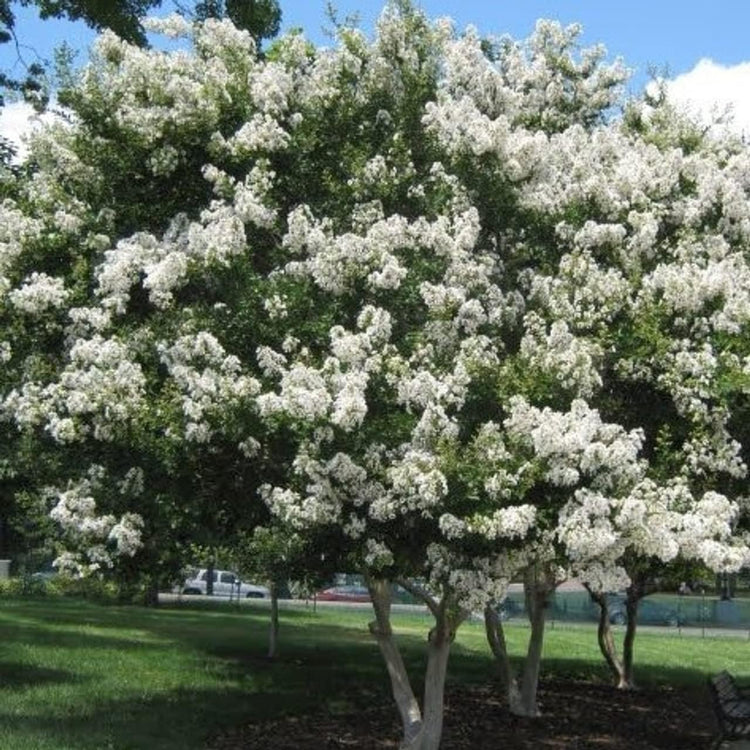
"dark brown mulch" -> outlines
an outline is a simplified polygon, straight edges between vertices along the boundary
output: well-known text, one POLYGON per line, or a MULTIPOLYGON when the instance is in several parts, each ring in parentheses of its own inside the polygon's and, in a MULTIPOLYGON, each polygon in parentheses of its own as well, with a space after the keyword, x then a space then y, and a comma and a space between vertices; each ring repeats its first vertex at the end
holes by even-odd
MULTIPOLYGON (((507 750, 704 750, 709 747, 715 727, 707 692, 677 688, 649 688, 631 692, 618 691, 608 686, 573 680, 549 680, 539 691, 542 718, 532 720, 511 716, 493 686, 454 687, 447 690, 442 750, 472 750, 497 747, 507 750)), ((310 715, 246 725, 213 738, 208 747, 213 750, 391 750, 398 747, 399 728, 395 708, 384 704, 355 715, 310 715)))

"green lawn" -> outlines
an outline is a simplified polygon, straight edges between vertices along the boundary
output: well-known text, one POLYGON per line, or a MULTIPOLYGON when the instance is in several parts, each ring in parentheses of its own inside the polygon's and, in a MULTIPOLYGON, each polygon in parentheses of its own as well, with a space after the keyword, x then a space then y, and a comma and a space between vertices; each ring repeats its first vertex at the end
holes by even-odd
MULTIPOLYGON (((4 750, 155 750, 188 750, 202 748, 206 736, 222 727, 284 714, 313 710, 350 711, 374 698, 387 700, 387 682, 379 654, 366 629, 368 612, 302 608, 282 612, 282 654, 275 664, 264 659, 268 613, 259 602, 238 609, 221 603, 214 607, 149 609, 98 605, 51 597, 43 600, 0 600, 0 747, 4 750)), ((701 683, 707 674, 726 668, 741 677, 750 677, 750 647, 745 639, 704 639, 643 633, 635 644, 641 682, 701 683)), ((606 680, 592 627, 556 627, 547 631, 544 668, 549 672, 606 680)), ((460 630, 451 660, 450 681, 484 681, 490 677, 492 666, 481 623, 469 623, 460 630)), ((396 616, 397 630, 405 647, 408 667, 416 674, 421 670, 428 619, 417 616, 396 616)), ((511 650, 520 655, 528 631, 519 625, 505 627, 511 650)))

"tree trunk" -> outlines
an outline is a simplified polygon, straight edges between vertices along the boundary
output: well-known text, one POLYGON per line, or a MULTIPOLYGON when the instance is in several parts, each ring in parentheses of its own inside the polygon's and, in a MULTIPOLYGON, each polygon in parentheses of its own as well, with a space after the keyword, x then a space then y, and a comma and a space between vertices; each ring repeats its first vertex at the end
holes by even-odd
POLYGON ((450 648, 457 628, 467 614, 456 607, 450 593, 445 593, 439 603, 430 595, 407 581, 398 581, 408 590, 426 603, 435 618, 435 625, 428 636, 428 658, 425 678, 424 709, 422 713, 411 687, 403 661, 395 641, 390 624, 391 593, 388 580, 367 579, 376 619, 370 625, 370 631, 376 638, 388 670, 394 698, 401 717, 403 732, 400 750, 439 750, 442 733, 444 709, 444 689, 450 648))
POLYGON ((429 633, 428 660, 425 681, 424 710, 424 717, 420 750, 438 750, 440 743, 442 732, 444 709, 444 688, 450 647, 455 634, 451 631, 448 619, 444 617, 429 633))
POLYGON ((507 696, 509 710, 517 716, 535 717, 540 715, 537 697, 546 615, 550 595, 556 586, 553 571, 543 566, 533 565, 527 571, 524 583, 524 590, 527 614, 531 625, 529 641, 520 683, 510 663, 503 631, 497 612, 489 605, 485 611, 485 626, 489 644, 495 657, 499 675, 507 696))
POLYGON ((600 650, 612 675, 615 686, 623 690, 628 688, 623 661, 619 657, 610 624, 610 616, 605 592, 594 592, 587 586, 590 596, 599 608, 599 616, 597 636, 600 650))
POLYGON ((269 586, 271 604, 270 609, 270 615, 269 638, 267 658, 271 659, 276 658, 278 651, 279 621, 278 594, 278 588, 275 582, 271 582, 269 586))
POLYGON ((421 750, 422 728, 422 716, 418 702, 413 692, 403 660, 393 635, 390 620, 391 595, 388 581, 369 579, 368 585, 375 614, 375 619, 369 626, 370 631, 376 639, 387 668, 391 683, 393 697, 402 720, 402 733, 401 750, 421 750))
POLYGON ((485 609, 485 630, 490 648, 495 658, 495 662, 502 689, 506 696, 508 706, 512 713, 518 714, 520 710, 520 691, 517 676, 511 664, 501 620, 497 610, 489 603, 485 609))
POLYGON ((637 627, 637 621, 638 605, 643 593, 642 587, 635 585, 631 585, 627 590, 626 602, 627 622, 623 643, 623 677, 619 687, 626 689, 635 689, 636 685, 634 679, 633 660, 634 662, 634 645, 637 627))
POLYGON ((143 602, 145 607, 158 607, 159 603, 159 581, 155 578, 149 578, 146 582, 143 592, 143 602))
POLYGON ((206 577, 206 596, 212 596, 214 592, 214 572, 215 572, 213 559, 207 564, 206 577))
POLYGON ((544 584, 540 584, 535 578, 527 580, 525 587, 528 613, 531 629, 521 684, 520 699, 517 713, 522 716, 535 717, 540 715, 537 700, 538 685, 546 619, 546 610, 549 592, 544 584))

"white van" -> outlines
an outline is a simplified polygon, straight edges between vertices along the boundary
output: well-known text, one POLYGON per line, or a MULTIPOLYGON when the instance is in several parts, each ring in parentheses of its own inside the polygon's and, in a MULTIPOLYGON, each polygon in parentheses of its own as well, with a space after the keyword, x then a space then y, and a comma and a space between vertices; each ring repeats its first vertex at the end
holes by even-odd
MULTIPOLYGON (((236 573, 224 570, 213 569, 213 596, 236 598, 270 598, 270 593, 267 587, 243 582, 236 573)), ((182 588, 182 595, 205 595, 207 591, 208 569, 197 569, 192 576, 185 579, 182 588)))

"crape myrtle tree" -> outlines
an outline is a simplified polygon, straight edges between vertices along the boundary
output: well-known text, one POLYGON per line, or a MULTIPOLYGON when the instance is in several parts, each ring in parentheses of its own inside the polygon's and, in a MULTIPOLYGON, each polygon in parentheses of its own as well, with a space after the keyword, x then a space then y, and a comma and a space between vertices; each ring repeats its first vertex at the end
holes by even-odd
MULTIPOLYGON (((458 40, 440 26, 434 28, 442 58, 435 101, 427 102, 416 142, 403 133, 397 142, 411 145, 408 166, 388 171, 389 155, 374 156, 368 164, 384 166, 376 183, 359 200, 377 201, 370 226, 347 223, 337 232, 334 216, 320 218, 306 205, 284 241, 303 257, 286 265, 286 274, 310 278, 336 302, 356 301, 351 325, 332 328, 330 347, 317 355, 308 349, 293 357, 279 355, 279 389, 258 398, 261 412, 309 424, 296 465, 297 481, 284 487, 269 487, 264 491, 273 512, 303 529, 325 523, 343 525, 352 538, 361 540, 377 616, 373 629, 385 656, 404 723, 404 746, 432 747, 440 733, 440 699, 449 643, 465 612, 501 592, 520 556, 508 542, 534 536, 542 551, 530 557, 537 572, 549 531, 577 570, 603 586, 625 579, 606 543, 597 545, 601 562, 583 553, 586 525, 573 524, 586 502, 600 497, 601 513, 626 527, 619 545, 637 547, 640 529, 624 523, 633 503, 649 500, 638 520, 644 528, 661 509, 656 480, 648 477, 648 464, 636 458, 645 440, 643 430, 606 422, 583 399, 599 398, 607 406, 596 341, 573 332, 565 319, 546 322, 549 310, 533 292, 535 277, 557 272, 562 243, 553 241, 560 219, 532 201, 540 176, 523 172, 536 150, 546 152, 558 133, 578 135, 581 148, 600 125, 618 74, 593 71, 601 53, 584 53, 580 74, 559 62, 568 79, 533 87, 539 63, 519 72, 525 58, 494 59, 471 33, 458 40), (393 643, 387 615, 387 588, 377 575, 378 566, 383 577, 421 575, 430 582, 426 590, 402 579, 400 583, 424 599, 437 621, 431 633, 423 710, 420 714, 393 643), (409 200, 432 198, 428 185, 421 186, 419 156, 429 149, 430 181, 440 171, 450 175, 450 205, 430 204, 417 222, 409 218, 409 200), (418 234, 431 211, 471 225, 436 247, 431 230, 418 234), (387 199, 407 171, 411 175, 394 214, 387 199), (560 97, 558 112, 545 97, 560 97), (341 440, 336 431, 355 433, 341 440)), ((686 496, 682 510, 707 518, 702 539, 726 540, 734 508, 725 498, 686 496)), ((530 45, 554 72, 560 46, 571 47, 576 33, 543 23, 530 45)), ((521 694, 521 711, 534 714, 542 627, 532 638, 530 666, 521 694)), ((530 589, 543 588, 535 616, 543 623, 543 600, 555 568, 547 576, 528 575, 530 589)), ((612 299, 591 297, 591 313, 608 327, 612 299)), ((394 15, 384 17, 375 51, 391 43, 394 15)), ((740 556, 720 564, 738 564, 740 556)))
MULTIPOLYGON (((568 305, 567 324, 587 331, 598 347, 602 388, 594 402, 604 413, 622 424, 643 430, 644 454, 651 465, 647 476, 615 514, 603 506, 599 497, 584 498, 559 528, 578 566, 598 550, 575 529, 591 527, 608 547, 609 568, 623 570, 629 615, 620 663, 611 647, 606 610, 600 616, 600 642, 619 686, 633 687, 632 664, 638 601, 653 589, 661 562, 696 559, 716 571, 735 571, 747 562, 747 549, 739 537, 736 544, 721 544, 743 520, 739 514, 747 454, 746 430, 739 416, 746 407, 748 387, 747 182, 743 176, 749 153, 740 142, 711 137, 663 102, 655 108, 633 103, 626 113, 624 124, 609 136, 632 144, 630 157, 613 158, 616 141, 590 148, 590 159, 595 164, 588 187, 595 209, 576 231, 562 222, 554 227, 558 236, 567 233, 574 250, 563 262, 586 260, 563 296, 560 280, 535 279, 540 300, 559 317, 560 303, 568 305), (599 284, 590 260, 604 257, 611 280, 624 281, 616 315, 597 333, 575 310, 590 283, 599 284)), ((554 199, 571 208, 581 201, 580 186, 576 186, 572 202, 561 189, 554 199)), ((559 171, 560 186, 569 185, 570 161, 559 171)))
MULTIPOLYGON (((162 502, 150 491, 167 483, 174 506, 196 515, 225 510, 222 487, 239 477, 232 499, 245 499, 248 531, 267 511, 306 540, 322 537, 365 572, 376 612, 371 628, 385 659, 403 727, 402 747, 432 750, 440 745, 444 685, 451 642, 466 615, 501 599, 510 578, 522 572, 540 603, 564 565, 600 591, 627 580, 620 557, 629 549, 667 559, 678 551, 730 569, 745 559, 726 544, 736 509, 714 483, 742 474, 728 416, 706 395, 704 420, 679 399, 693 387, 698 366, 660 349, 687 312, 669 273, 695 275, 673 241, 651 231, 650 215, 692 227, 691 249, 722 225, 723 200, 738 217, 746 202, 742 151, 709 151, 698 166, 651 122, 641 129, 605 121, 624 75, 596 50, 572 56, 577 31, 543 21, 526 47, 482 42, 473 30, 458 35, 447 21, 431 24, 405 1, 387 7, 371 43, 357 30, 340 28, 335 49, 317 49, 298 34, 280 39, 260 59, 250 33, 213 19, 194 26, 177 17, 149 22, 149 28, 192 39, 192 53, 143 51, 106 32, 97 43, 94 62, 65 97, 76 117, 37 136, 30 151, 35 170, 20 199, 3 203, 8 230, 2 239, 3 315, 18 322, 1 350, 11 372, 2 411, 16 426, 57 446, 89 452, 92 465, 57 490, 56 516, 93 556, 136 552, 162 502), (390 625, 390 584, 397 581, 426 603, 433 617, 421 707, 409 680, 390 625), (670 461, 660 461, 647 407, 628 409, 646 381, 665 408, 670 461), (672 513, 676 545, 649 534, 653 517, 672 513), (57 333, 33 356, 28 332, 52 319, 57 333), (672 216, 670 199, 698 194, 694 213, 672 216), (709 192, 721 177, 735 192, 709 192)), ((697 308, 730 315, 740 330, 728 333, 728 379, 715 379, 730 396, 747 388, 748 353, 741 338, 744 310, 732 287, 709 285, 697 308)), ((543 618, 534 634, 522 710, 534 714, 543 618)), ((727 331, 686 327, 681 345, 688 353, 727 331)), ((726 241, 735 273, 745 268, 741 234, 726 241)))
MULTIPOLYGON (((241 306, 230 320, 226 304, 188 288, 184 308, 172 316, 138 281, 149 252, 155 262, 151 282, 166 271, 179 253, 158 270, 160 252, 150 230, 160 230, 160 242, 179 237, 178 225, 210 202, 211 187, 202 174, 209 142, 221 118, 236 122, 242 116, 216 104, 248 99, 246 76, 255 58, 253 40, 226 24, 210 21, 196 41, 201 50, 189 64, 127 45, 111 33, 102 37, 93 65, 76 88, 60 96, 77 114, 77 127, 54 129, 39 138, 16 196, 3 204, 3 293, 5 414, 13 414, 16 425, 70 454, 66 466, 82 467, 68 486, 63 475, 56 518, 66 529, 81 528, 79 543, 92 554, 61 558, 66 565, 82 571, 113 562, 100 548, 115 545, 119 518, 149 517, 147 541, 143 536, 133 571, 156 570, 168 547, 169 570, 179 569, 179 552, 201 528, 225 537, 237 529, 238 519, 258 512, 258 505, 246 501, 254 495, 256 463, 248 461, 257 444, 248 438, 248 422, 243 404, 255 383, 242 375, 238 358, 229 356, 209 329, 228 330, 236 345, 244 343, 231 329, 259 316, 252 309, 263 301, 244 295, 243 278, 226 274, 222 292, 224 300, 241 297, 241 306), (153 130, 144 132, 131 103, 142 96, 141 112, 153 105, 163 114, 153 130), (175 93, 153 87, 152 73, 162 65, 162 84, 181 87, 181 107, 164 110, 163 103, 175 93), (111 491, 132 469, 141 501, 114 497, 111 491), (228 65, 215 46, 224 44, 224 54, 234 59, 237 79, 221 89, 214 84, 228 65), (96 464, 95 475, 114 470, 104 481, 90 482, 88 464, 96 464), (106 523, 99 523, 96 503, 104 503, 106 523), (117 121, 110 119, 114 100, 122 104, 117 121), (220 401, 230 413, 217 416, 214 401, 220 401), (170 137, 170 147, 162 151, 165 130, 170 137), (183 129, 172 128, 169 121, 183 122, 183 129), (82 481, 82 492, 71 492, 82 481), (210 420, 219 428, 213 435, 210 420)), ((223 263, 207 248, 208 286, 222 286, 223 263)), ((274 465, 281 465, 283 449, 274 455, 274 465)), ((225 222, 230 230, 242 222, 225 222)))
MULTIPOLYGON (((605 122, 625 74, 619 66, 602 66, 603 49, 576 50, 578 30, 541 22, 525 45, 504 41, 494 46, 469 32, 447 46, 441 95, 425 116, 450 156, 450 170, 461 177, 480 216, 480 224, 502 250, 508 288, 523 295, 522 321, 504 337, 505 348, 497 384, 500 400, 513 405, 521 396, 538 405, 527 433, 548 488, 542 490, 554 552, 545 552, 547 564, 527 570, 527 597, 534 620, 529 654, 537 656, 545 599, 554 586, 555 562, 562 562, 599 592, 626 586, 643 558, 666 562, 680 555, 701 560, 714 569, 737 569, 746 559, 746 547, 726 545, 738 507, 712 490, 721 489, 735 497, 745 469, 729 427, 734 404, 747 402, 746 291, 732 289, 729 277, 704 299, 678 303, 678 309, 663 304, 665 270, 689 289, 694 267, 682 268, 673 244, 686 235, 711 244, 717 228, 730 228, 734 222, 718 221, 716 203, 694 200, 720 179, 746 214, 747 199, 738 164, 726 163, 730 155, 744 164, 748 152, 736 143, 716 144, 695 157, 697 128, 667 108, 647 112, 635 104, 624 122, 605 122), (722 352, 727 368, 717 372, 710 389, 684 349, 705 348, 699 332, 722 352), (615 466, 640 448, 643 462, 629 477, 630 488, 614 482, 611 470, 584 489, 576 484, 600 464, 615 466), (716 306, 731 315, 732 338, 700 318, 716 306), (680 227, 681 216, 702 206, 692 231, 680 227), (589 418, 581 398, 614 424, 589 418), (559 411, 569 403, 578 414, 571 425, 559 411), (629 441, 614 440, 619 424, 628 430, 629 441), (687 399, 703 399, 692 411, 685 406, 687 399), (722 306, 725 289, 733 296, 722 306)), ((493 651, 503 653, 500 625, 490 608, 488 630, 493 651)), ((520 712, 534 712, 532 658, 520 712)), ((641 575, 635 576, 629 596, 635 603, 644 592, 641 575)), ((741 240, 734 261, 746 270, 741 240)))
MULTIPOLYGON (((23 505, 14 499, 14 493, 25 492, 24 487, 44 484, 38 455, 28 462, 28 472, 24 468, 24 442, 15 440, 11 432, 3 441, 0 521, 7 554, 20 555, 27 542, 41 550, 45 546, 32 541, 46 524, 32 522, 25 510, 33 506, 43 511, 46 500, 37 492, 26 495, 23 505)), ((112 30, 121 38, 141 47, 147 46, 146 31, 140 21, 146 12, 162 4, 162 0, 133 0, 112 2, 24 0, 19 4, 37 6, 42 18, 65 17, 71 20, 82 20, 94 28, 112 30)), ((180 12, 189 17, 212 18, 230 17, 237 27, 249 29, 256 41, 274 36, 278 31, 282 11, 275 0, 242 1, 225 3, 178 3, 180 12)), ((174 538, 178 518, 182 517, 179 527, 186 527, 187 516, 207 534, 212 528, 224 538, 238 522, 223 512, 205 512, 202 519, 177 509, 177 504, 168 499, 169 489, 156 490, 153 480, 149 480, 157 515, 163 516, 160 523, 151 526, 153 539, 163 538, 170 529, 174 538)), ((121 571, 125 579, 141 578, 138 570, 163 570, 162 585, 179 569, 182 544, 178 543, 168 551, 163 545, 154 544, 149 563, 145 559, 145 546, 139 554, 136 563, 121 571)), ((46 103, 43 65, 36 62, 27 68, 27 74, 23 80, 0 73, 0 86, 6 91, 14 91, 41 107, 46 103)), ((164 184, 148 172, 148 185, 123 182, 124 192, 114 185, 115 200, 122 209, 126 203, 153 204, 148 196, 165 193, 164 184)), ((0 42, 23 43, 23 28, 18 28, 12 2, 0 2, 0 42)), ((9 164, 15 149, 4 141, 0 146, 2 153, 0 196, 17 192, 15 177, 22 168, 9 164)), ((156 462, 170 473, 169 485, 175 486, 175 466, 186 467, 191 463, 175 459, 174 450, 164 451, 161 446, 150 446, 158 448, 156 462)), ((76 265, 80 276, 83 255, 79 249, 77 262, 66 269, 66 256, 61 256, 58 270, 72 271, 76 265)), ((147 220, 135 219, 134 225, 146 228, 164 217, 152 211, 147 220)), ((187 187, 176 201, 186 208, 194 202, 188 195, 191 182, 180 180, 187 187)), ((38 336, 31 345, 38 350, 44 349, 45 343, 38 336)), ((73 307, 84 299, 79 295, 78 301, 69 296, 66 306, 73 307)), ((106 199, 89 204, 90 211, 107 203, 106 199)), ((116 233, 127 222, 127 217, 118 217, 116 233)), ((107 154, 110 159, 123 159, 126 148, 118 154, 107 154)), ((39 200, 33 199, 26 204, 27 213, 35 214, 31 206, 39 200)), ((86 463, 92 457, 72 458, 67 461, 86 463)), ((45 213, 55 200, 47 195, 45 213)), ((137 151, 128 155, 136 162, 141 155, 137 151)), ((171 492, 172 497, 186 490, 183 481, 181 490, 171 492)), ((95 232, 90 223, 83 234, 95 232)), ((79 191, 77 196, 85 200, 90 196, 79 191)), ((11 223, 7 227, 11 233, 17 228, 11 223)), ((178 536, 187 537, 189 532, 180 532, 178 536)), ((52 324, 49 313, 45 325, 52 324)), ((62 104, 66 103, 64 91, 61 96, 62 104)), ((60 204, 63 208, 67 201, 61 198, 60 204)), ((54 226, 51 233, 56 234, 59 228, 54 226)))

